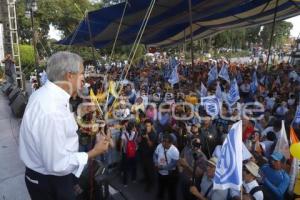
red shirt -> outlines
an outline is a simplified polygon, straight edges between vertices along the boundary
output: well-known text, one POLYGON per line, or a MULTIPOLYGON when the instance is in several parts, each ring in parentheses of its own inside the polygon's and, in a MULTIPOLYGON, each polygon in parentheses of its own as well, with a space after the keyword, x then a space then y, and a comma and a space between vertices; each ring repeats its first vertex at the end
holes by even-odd
POLYGON ((254 132, 254 128, 251 126, 247 126, 243 133, 243 137, 242 138, 243 142, 247 140, 254 132))

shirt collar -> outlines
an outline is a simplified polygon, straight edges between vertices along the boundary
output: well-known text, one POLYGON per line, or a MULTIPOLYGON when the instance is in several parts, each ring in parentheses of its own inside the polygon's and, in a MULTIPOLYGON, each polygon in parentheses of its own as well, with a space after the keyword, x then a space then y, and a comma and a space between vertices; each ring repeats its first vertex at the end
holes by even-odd
POLYGON ((51 92, 55 93, 55 96, 59 99, 65 102, 69 102, 70 96, 70 94, 69 94, 64 90, 63 89, 52 82, 48 80, 45 84, 45 87, 51 90, 51 92))
POLYGON ((244 189, 250 190, 254 187, 258 185, 256 181, 257 180, 252 180, 251 182, 247 183, 244 181, 243 186, 246 188, 244 189))

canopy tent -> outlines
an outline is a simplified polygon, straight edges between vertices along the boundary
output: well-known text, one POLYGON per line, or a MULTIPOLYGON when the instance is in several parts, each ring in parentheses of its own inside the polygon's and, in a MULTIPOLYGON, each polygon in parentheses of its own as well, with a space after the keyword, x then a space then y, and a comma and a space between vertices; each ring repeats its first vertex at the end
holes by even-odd
MULTIPOLYGON (((147 10, 152 0, 128 0, 128 5, 126 8, 123 20, 121 20, 123 11, 126 3, 119 4, 87 13, 85 19, 81 21, 76 30, 70 35, 59 42, 60 44, 69 45, 92 46, 99 48, 111 46, 114 42, 120 22, 122 21, 118 38, 117 45, 133 44, 135 40, 147 10)), ((192 27, 194 39, 207 37, 211 35, 227 29, 267 24, 272 22, 273 20, 277 0, 191 0, 192 8, 192 27)), ((189 0, 156 0, 154 7, 143 35, 141 43, 153 46, 170 46, 184 41, 190 37, 189 5, 189 0)), ((283 20, 300 14, 300 0, 278 0, 276 21, 283 20)))

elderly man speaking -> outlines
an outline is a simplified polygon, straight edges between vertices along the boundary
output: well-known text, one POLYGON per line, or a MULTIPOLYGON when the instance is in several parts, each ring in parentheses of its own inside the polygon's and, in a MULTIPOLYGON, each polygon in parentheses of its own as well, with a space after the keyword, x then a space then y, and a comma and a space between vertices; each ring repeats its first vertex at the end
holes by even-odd
POLYGON ((19 148, 21 160, 26 164, 25 179, 26 185, 32 200, 56 200, 60 199, 69 200, 75 200, 75 195, 73 189, 73 183, 74 175, 79 178, 88 160, 107 151, 109 144, 107 137, 95 144, 94 148, 88 152, 78 152, 79 145, 77 131, 78 127, 74 115, 70 110, 69 105, 69 101, 70 97, 76 95, 82 88, 84 76, 83 62, 81 57, 75 54, 68 52, 58 52, 50 57, 47 64, 47 70, 48 80, 45 85, 31 95, 27 107, 25 111, 20 129, 19 148))

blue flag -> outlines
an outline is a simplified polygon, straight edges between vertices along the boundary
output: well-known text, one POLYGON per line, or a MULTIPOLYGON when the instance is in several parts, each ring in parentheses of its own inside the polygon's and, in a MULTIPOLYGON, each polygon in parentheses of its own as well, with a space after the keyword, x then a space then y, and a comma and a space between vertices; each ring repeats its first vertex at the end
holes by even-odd
POLYGON ((213 117, 218 116, 219 114, 219 104, 218 100, 214 94, 213 96, 209 96, 201 98, 201 103, 205 108, 207 114, 213 117))
POLYGON ((238 85, 237 84, 236 79, 234 79, 231 83, 228 96, 227 97, 228 104, 231 106, 235 104, 240 98, 238 85))
POLYGON ((243 148, 242 135, 242 122, 241 120, 235 123, 231 128, 221 148, 221 154, 218 160, 217 164, 214 178, 213 183, 213 189, 225 190, 229 188, 240 190, 242 183, 242 174, 243 156, 241 152, 243 148))
POLYGON ((244 81, 243 80, 242 76, 239 70, 237 73, 237 77, 236 77, 238 84, 240 84, 244 81))
POLYGON ((276 81, 275 79, 275 84, 280 85, 281 85, 281 83, 279 75, 278 74, 276 81))
POLYGON ((265 86, 267 86, 269 83, 268 77, 267 76, 263 76, 260 80, 259 82, 265 86))
POLYGON ((200 96, 201 97, 206 97, 207 95, 207 89, 203 83, 201 82, 200 96))
POLYGON ((217 80, 218 76, 218 72, 217 67, 215 64, 210 70, 208 76, 208 80, 207 85, 209 86, 213 81, 217 80))
POLYGON ((295 119, 294 117, 293 123, 298 124, 300 123, 300 106, 298 106, 295 114, 295 119))
POLYGON ((179 82, 179 76, 177 70, 179 63, 175 60, 177 59, 170 59, 170 63, 169 64, 171 67, 172 71, 170 76, 168 80, 168 82, 172 84, 172 86, 177 83, 179 82))
POLYGON ((223 97, 222 99, 223 94, 222 96, 222 91, 220 85, 220 84, 221 83, 217 82, 216 90, 215 93, 216 97, 220 103, 221 101, 222 103, 223 97))
POLYGON ((255 94, 257 90, 258 84, 256 72, 255 70, 252 76, 252 82, 250 84, 250 90, 251 94, 255 94))
POLYGON ((228 82, 229 83, 230 83, 230 79, 228 71, 228 67, 225 63, 222 67, 218 76, 222 78, 228 82))

